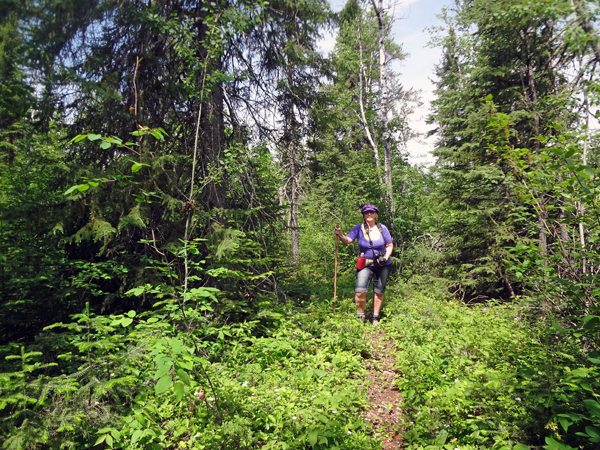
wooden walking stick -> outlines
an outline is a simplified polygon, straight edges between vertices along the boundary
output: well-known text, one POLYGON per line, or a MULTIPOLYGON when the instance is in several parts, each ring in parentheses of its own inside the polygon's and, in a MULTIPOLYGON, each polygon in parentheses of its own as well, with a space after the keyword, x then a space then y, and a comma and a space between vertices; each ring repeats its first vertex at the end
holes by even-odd
MULTIPOLYGON (((338 255, 338 247, 339 237, 336 233, 335 249, 335 253, 334 272, 334 293, 333 310, 333 314, 335 314, 335 309, 337 294, 337 277, 338 255)), ((339 227, 339 223, 337 223, 336 227, 339 227)))

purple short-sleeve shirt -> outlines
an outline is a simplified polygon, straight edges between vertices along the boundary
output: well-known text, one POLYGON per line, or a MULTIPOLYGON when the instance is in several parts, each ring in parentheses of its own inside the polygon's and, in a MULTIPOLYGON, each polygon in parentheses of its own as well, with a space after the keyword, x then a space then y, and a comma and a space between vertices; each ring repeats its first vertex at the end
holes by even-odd
MULTIPOLYGON (((362 224, 358 224, 346 235, 353 240, 353 241, 358 238, 359 254, 364 253, 366 258, 373 259, 373 252, 368 240, 362 231, 362 224)), ((382 231, 380 238, 372 241, 374 251, 380 252, 385 254, 386 250, 386 245, 392 243, 392 239, 388 229, 385 225, 381 224, 382 231)), ((392 264, 391 258, 383 265, 388 265, 392 264)), ((370 266, 373 267, 374 263, 370 266)))

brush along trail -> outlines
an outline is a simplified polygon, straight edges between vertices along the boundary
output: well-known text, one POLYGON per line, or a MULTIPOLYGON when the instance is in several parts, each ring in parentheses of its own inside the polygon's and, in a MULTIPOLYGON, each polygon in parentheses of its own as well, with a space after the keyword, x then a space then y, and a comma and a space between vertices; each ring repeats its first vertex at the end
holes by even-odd
POLYGON ((376 436, 381 439, 384 450, 400 449, 404 441, 401 435, 402 422, 402 413, 401 406, 402 398, 400 392, 394 385, 395 378, 398 374, 395 368, 396 361, 394 357, 395 351, 393 344, 385 335, 380 327, 365 331, 372 344, 372 358, 365 361, 364 365, 369 372, 366 378, 367 382, 367 397, 370 408, 363 411, 363 419, 372 424, 376 436))

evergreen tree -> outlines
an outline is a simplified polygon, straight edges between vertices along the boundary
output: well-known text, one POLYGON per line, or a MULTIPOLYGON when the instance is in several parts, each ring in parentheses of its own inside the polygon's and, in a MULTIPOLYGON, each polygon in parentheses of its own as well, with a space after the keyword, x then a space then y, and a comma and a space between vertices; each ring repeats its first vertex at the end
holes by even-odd
MULTIPOLYGON (((570 11, 567 4, 552 2, 489 2, 483 0, 457 6, 453 14, 444 16, 450 30, 442 43, 444 50, 443 60, 437 70, 439 82, 432 120, 438 125, 435 155, 438 159, 436 167, 440 177, 439 199, 443 208, 450 211, 440 227, 448 245, 446 274, 460 280, 462 294, 472 295, 476 292, 492 295, 503 287, 507 296, 514 291, 504 267, 505 247, 526 236, 520 235, 520 224, 513 219, 511 189, 504 181, 509 167, 488 146, 494 140, 487 128, 491 114, 483 99, 490 94, 500 110, 513 118, 519 138, 534 151, 540 147, 536 137, 557 120, 557 114, 565 114, 566 109, 554 109, 550 96, 560 97, 569 95, 566 73, 575 56, 565 48, 563 23, 570 11)), ((539 242, 543 253, 546 246, 544 230, 540 227, 539 242)))

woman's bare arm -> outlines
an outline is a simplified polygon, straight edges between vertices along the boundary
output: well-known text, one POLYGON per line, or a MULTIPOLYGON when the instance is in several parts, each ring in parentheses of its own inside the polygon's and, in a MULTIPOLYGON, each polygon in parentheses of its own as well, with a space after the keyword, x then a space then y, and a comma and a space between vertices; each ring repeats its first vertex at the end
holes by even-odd
POLYGON ((347 245, 354 241, 350 238, 349 237, 344 235, 339 227, 339 226, 336 225, 335 229, 334 227, 334 232, 339 238, 342 243, 347 245))

